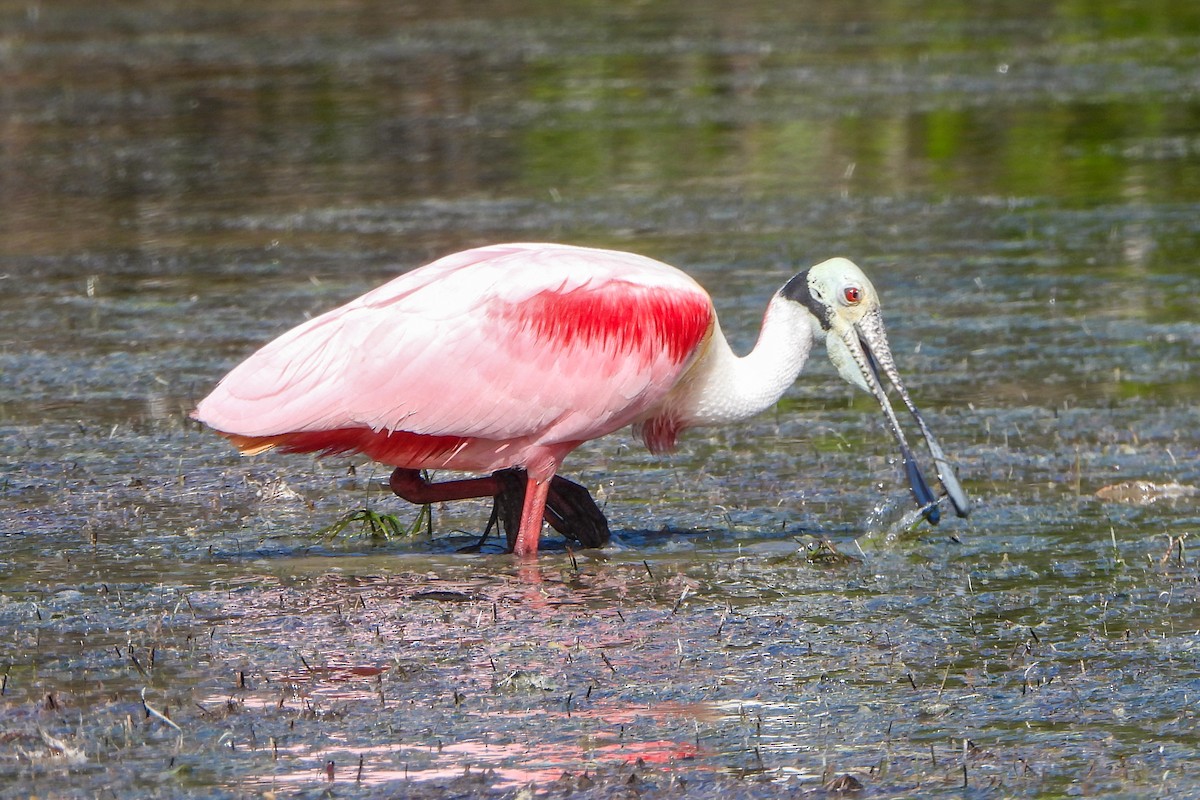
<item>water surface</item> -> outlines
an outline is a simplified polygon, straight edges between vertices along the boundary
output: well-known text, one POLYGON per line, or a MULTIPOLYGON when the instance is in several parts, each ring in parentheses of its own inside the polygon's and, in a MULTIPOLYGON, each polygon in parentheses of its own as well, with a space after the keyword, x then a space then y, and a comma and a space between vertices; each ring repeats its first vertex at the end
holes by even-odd
POLYGON ((538 793, 609 796, 634 781, 651 798, 698 786, 748 798, 811 790, 849 774, 871 794, 1197 796, 1197 564, 1188 537, 1198 523, 1197 266, 1200 237, 1200 13, 1190 3, 1013 3, 994 4, 535 4, 312 3, 0 3, 0 570, 0 763, 7 796, 91 797, 113 785, 164 797, 334 791, 344 795, 538 793), (775 411, 728 430, 690 432, 677 455, 653 458, 625 433, 580 448, 567 468, 602 500, 616 533, 608 549, 571 555, 555 542, 533 568, 502 555, 456 553, 482 529, 488 508, 475 502, 434 509, 434 535, 382 544, 349 532, 329 541, 319 531, 359 506, 417 517, 377 485, 387 472, 355 458, 240 457, 186 415, 223 373, 272 336, 417 264, 467 246, 505 240, 554 240, 635 250, 682 266, 709 288, 734 345, 750 347, 767 298, 792 272, 837 253, 861 263, 879 287, 898 365, 976 503, 975 515, 901 537, 895 525, 909 503, 892 445, 870 398, 853 394, 818 355, 775 411), (1134 480, 1177 489, 1148 494, 1108 489, 1134 480))

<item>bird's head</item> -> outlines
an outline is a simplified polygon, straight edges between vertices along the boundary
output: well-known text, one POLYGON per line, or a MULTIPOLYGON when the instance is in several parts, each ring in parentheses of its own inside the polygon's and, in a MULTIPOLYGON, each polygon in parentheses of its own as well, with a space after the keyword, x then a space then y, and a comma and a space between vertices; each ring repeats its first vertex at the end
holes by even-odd
POLYGON ((940 517, 936 499, 919 469, 882 384, 881 372, 887 377, 912 415, 929 448, 938 476, 957 514, 965 517, 969 512, 969 502, 950 464, 904 386, 894 363, 883 322, 878 294, 866 275, 852 262, 843 258, 832 258, 796 275, 780 291, 784 297, 803 306, 810 312, 815 337, 825 341, 830 359, 844 379, 874 396, 881 406, 889 428, 898 442, 914 497, 931 523, 936 524, 940 517))

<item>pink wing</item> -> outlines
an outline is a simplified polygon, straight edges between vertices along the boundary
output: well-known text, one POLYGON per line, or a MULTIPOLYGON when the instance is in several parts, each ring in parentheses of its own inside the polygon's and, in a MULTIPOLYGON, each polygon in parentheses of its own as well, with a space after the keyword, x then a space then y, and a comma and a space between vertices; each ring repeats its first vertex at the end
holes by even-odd
MULTIPOLYGON (((389 463, 414 466, 417 459, 365 441, 395 432, 415 434, 449 452, 476 439, 511 446, 573 444, 618 430, 656 406, 691 362, 714 317, 710 299, 700 286, 676 268, 633 254, 553 245, 525 244, 488 247, 456 254, 402 276, 277 338, 229 373, 193 415, 249 449, 280 444, 292 450, 360 450, 389 463)), ((487 465, 443 460, 443 465, 471 469, 487 465)))

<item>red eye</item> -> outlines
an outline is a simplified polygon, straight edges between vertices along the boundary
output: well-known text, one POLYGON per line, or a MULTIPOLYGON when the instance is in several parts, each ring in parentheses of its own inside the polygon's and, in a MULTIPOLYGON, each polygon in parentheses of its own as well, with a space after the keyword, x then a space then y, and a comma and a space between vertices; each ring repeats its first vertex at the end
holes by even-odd
POLYGON ((855 286, 849 286, 844 288, 843 295, 846 302, 850 305, 856 305, 860 303, 862 293, 860 288, 855 286))

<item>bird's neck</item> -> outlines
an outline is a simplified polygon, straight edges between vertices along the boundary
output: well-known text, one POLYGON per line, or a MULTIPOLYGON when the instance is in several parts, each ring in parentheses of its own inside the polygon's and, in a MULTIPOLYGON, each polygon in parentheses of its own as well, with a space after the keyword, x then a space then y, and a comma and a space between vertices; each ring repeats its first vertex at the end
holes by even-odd
POLYGON ((696 367, 687 425, 712 425, 738 421, 760 413, 773 405, 796 379, 807 360, 814 339, 814 327, 811 313, 798 304, 776 295, 767 306, 757 344, 747 355, 740 357, 733 353, 718 327, 714 330, 706 352, 696 367))

